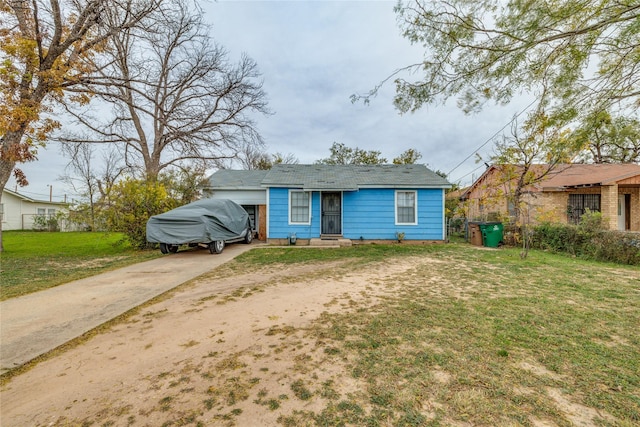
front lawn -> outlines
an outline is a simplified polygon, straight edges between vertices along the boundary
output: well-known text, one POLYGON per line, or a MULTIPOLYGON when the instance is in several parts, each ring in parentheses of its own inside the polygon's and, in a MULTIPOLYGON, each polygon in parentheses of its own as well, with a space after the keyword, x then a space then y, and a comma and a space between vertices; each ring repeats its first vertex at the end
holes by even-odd
MULTIPOLYGON (((372 246, 316 253, 326 261, 351 258, 353 273, 365 271, 381 261, 391 269, 405 257, 415 258, 415 267, 402 275, 376 280, 370 286, 390 289, 389 295, 371 308, 349 302, 350 310, 321 316, 304 334, 323 348, 324 361, 314 365, 317 355, 308 355, 307 369, 322 369, 323 365, 345 366, 347 377, 362 384, 361 392, 348 394, 333 393, 319 409, 294 411, 279 418, 283 426, 313 425, 424 426, 464 425, 504 426, 511 425, 539 426, 546 425, 640 426, 640 269, 580 260, 533 250, 527 260, 520 260, 518 249, 489 250, 456 244, 430 247, 372 246)), ((287 249, 248 252, 235 262, 266 265, 295 264, 300 255, 287 249)), ((311 393, 309 400, 323 400, 328 384, 317 384, 311 376, 297 378, 311 393)), ((313 254, 304 252, 304 263, 313 254)), ((329 387, 338 390, 335 380, 329 387)))
MULTIPOLYGON (((45 402, 49 412, 41 417, 42 422, 58 419, 54 425, 167 425, 380 426, 617 426, 640 426, 640 269, 533 251, 526 260, 519 259, 519 248, 493 250, 462 244, 416 246, 398 244, 358 246, 338 249, 270 248, 249 251, 119 320, 88 345, 80 343, 69 353, 51 357, 83 361, 71 371, 67 360, 40 366, 10 379, 10 392, 28 402, 45 402), (44 390, 35 394, 34 382, 44 390), (122 399, 133 394, 137 399, 122 399)), ((30 412, 17 405, 17 418, 30 412)))
POLYGON ((123 241, 122 233, 86 232, 64 232, 3 231, 4 252, 0 254, 0 300, 3 300, 41 290, 74 280, 90 276, 105 271, 153 258, 159 256, 159 251, 136 251, 123 241))

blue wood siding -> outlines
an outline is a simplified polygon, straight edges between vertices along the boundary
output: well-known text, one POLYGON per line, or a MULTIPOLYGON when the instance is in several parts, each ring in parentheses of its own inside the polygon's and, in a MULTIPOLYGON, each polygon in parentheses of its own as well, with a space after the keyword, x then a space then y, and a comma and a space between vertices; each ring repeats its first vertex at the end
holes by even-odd
MULTIPOLYGON (((396 240, 396 233, 405 233, 405 240, 442 240, 444 225, 443 189, 417 189, 417 225, 395 225, 395 189, 366 189, 343 193, 342 220, 343 237, 355 240, 362 238, 366 240, 396 240)), ((288 238, 293 232, 300 239, 320 237, 321 204, 319 192, 312 192, 311 213, 311 225, 288 225, 289 189, 283 188, 269 188, 269 238, 288 238)), ((413 191, 411 188, 403 190, 413 191)))
POLYGON ((312 193, 311 202, 311 220, 310 224, 298 225, 289 225, 289 188, 269 188, 268 211, 269 223, 268 238, 287 238, 294 232, 297 238, 306 239, 320 236, 320 195, 317 191, 312 193))
POLYGON ((416 225, 395 225, 395 189, 372 189, 353 192, 345 192, 343 198, 343 236, 356 241, 361 237, 366 240, 375 239, 396 240, 396 233, 405 233, 405 240, 443 240, 443 215, 443 189, 423 189, 417 190, 417 200, 418 204, 416 225))

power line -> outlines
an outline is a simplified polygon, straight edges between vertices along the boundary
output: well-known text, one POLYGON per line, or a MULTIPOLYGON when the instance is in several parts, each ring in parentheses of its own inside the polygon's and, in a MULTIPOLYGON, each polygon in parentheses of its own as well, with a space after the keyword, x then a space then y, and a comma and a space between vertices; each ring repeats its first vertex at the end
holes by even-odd
POLYGON ((471 175, 483 167, 487 167, 485 166, 487 165, 483 164, 477 167, 470 172, 464 175, 457 180, 457 181, 462 182, 463 179, 470 175, 471 175))
POLYGON ((463 164, 476 153, 494 139, 498 135, 508 126, 512 123, 522 114, 530 108, 538 99, 534 99, 531 103, 518 113, 507 123, 476 149, 451 170, 447 173, 447 177, 448 176, 459 167, 463 164))

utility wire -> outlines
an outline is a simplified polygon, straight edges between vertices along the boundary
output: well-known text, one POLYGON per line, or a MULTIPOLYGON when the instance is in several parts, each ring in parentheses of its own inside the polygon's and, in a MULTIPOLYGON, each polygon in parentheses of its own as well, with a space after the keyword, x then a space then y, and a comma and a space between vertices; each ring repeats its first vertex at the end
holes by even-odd
POLYGON ((531 103, 518 113, 507 123, 476 149, 451 170, 447 173, 447 177, 448 176, 459 167, 463 164, 476 153, 490 142, 504 130, 508 126, 513 123, 516 119, 531 107, 538 99, 534 99, 531 103))

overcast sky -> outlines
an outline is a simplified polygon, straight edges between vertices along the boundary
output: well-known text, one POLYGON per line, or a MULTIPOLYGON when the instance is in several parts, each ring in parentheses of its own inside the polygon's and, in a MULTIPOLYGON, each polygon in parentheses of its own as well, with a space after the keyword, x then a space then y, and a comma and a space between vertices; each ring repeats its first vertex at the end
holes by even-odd
MULTIPOLYGON (((395 1, 221 1, 205 3, 205 18, 211 25, 212 37, 228 50, 232 59, 238 59, 243 52, 255 60, 262 73, 272 115, 255 117, 269 152, 291 153, 302 163, 310 163, 329 156, 329 149, 334 141, 367 150, 379 150, 389 161, 407 149, 414 148, 424 155, 421 161, 432 169, 450 173, 450 182, 470 183, 474 169, 477 176, 483 167, 474 162, 474 153, 526 106, 525 100, 518 100, 505 107, 487 106, 482 113, 469 116, 463 114, 452 99, 444 106, 430 106, 412 114, 400 115, 392 105, 394 84, 390 81, 368 105, 350 103, 350 94, 367 92, 397 69, 420 61, 424 51, 401 36, 393 9, 395 1), (469 155, 468 160, 456 168, 469 155)), ((60 156, 56 145, 52 144, 39 152, 39 161, 22 166, 31 184, 17 191, 37 199, 48 199, 51 184, 54 200, 60 200, 71 191, 58 179, 63 173, 67 161, 60 156)), ((493 143, 488 143, 479 152, 486 157, 491 153, 493 143)), ((15 191, 15 183, 12 179, 6 187, 15 191)))

